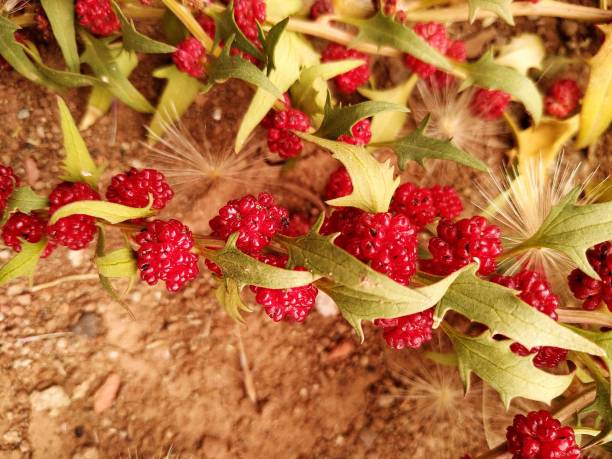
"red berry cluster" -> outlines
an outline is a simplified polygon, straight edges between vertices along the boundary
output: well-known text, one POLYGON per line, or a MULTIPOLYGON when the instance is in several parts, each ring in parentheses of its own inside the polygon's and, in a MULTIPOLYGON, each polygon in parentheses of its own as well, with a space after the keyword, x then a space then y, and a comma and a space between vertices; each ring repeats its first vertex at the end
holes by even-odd
POLYGON ((236 23, 240 29, 249 40, 255 44, 259 44, 258 28, 256 24, 264 24, 266 17, 266 4, 264 0, 234 0, 234 16, 236 23))
POLYGON ((117 17, 111 6, 110 0, 76 0, 75 9, 80 25, 86 28, 96 35, 101 36, 108 36, 120 30, 121 26, 117 17))
POLYGON ((199 274, 198 256, 192 252, 194 242, 192 234, 188 227, 176 220, 155 220, 146 224, 146 228, 132 238, 140 246, 137 252, 137 265, 142 279, 150 285, 154 285, 160 280, 165 282, 168 291, 175 292, 183 288, 187 282, 194 279, 199 274))
POLYGON ((495 120, 501 118, 511 98, 510 94, 499 90, 494 90, 482 88, 479 88, 473 96, 470 105, 470 109, 473 115, 485 120, 495 120))
POLYGON ((593 279, 578 269, 574 269, 570 274, 568 278, 570 288, 574 296, 578 299, 583 301, 582 307, 587 310, 593 310, 599 307, 602 302, 606 304, 609 310, 612 312, 612 241, 608 241, 596 245, 587 251, 587 258, 589 263, 598 274, 601 280, 593 279))
POLYGON ((352 194, 353 188, 352 182, 348 172, 344 166, 339 166, 330 176, 326 185, 324 193, 325 200, 330 200, 352 194))
MULTIPOLYGON (((446 56, 458 61, 462 62, 466 60, 467 56, 464 43, 459 40, 451 40, 447 35, 446 28, 441 24, 431 22, 427 23, 417 23, 414 28, 414 32, 426 41, 431 46, 435 48, 446 56)), ((413 72, 417 74, 423 79, 429 79, 430 82, 438 87, 443 87, 449 84, 453 81, 453 77, 437 69, 431 64, 426 63, 407 53, 404 57, 405 65, 413 72)))
POLYGON ((550 88, 544 100, 544 104, 546 113, 557 118, 565 118, 575 110, 579 102, 581 95, 580 89, 575 81, 571 79, 563 79, 555 82, 550 88))
MULTIPOLYGON (((8 219, 2 229, 2 237, 6 245, 10 247, 17 252, 21 252, 21 239, 29 243, 36 243, 42 240, 46 236, 47 224, 40 216, 33 214, 27 214, 20 212, 14 212, 8 219)), ((42 256, 44 258, 50 255, 56 246, 50 241, 46 246, 42 256)))
POLYGON ((573 429, 568 426, 562 426, 559 420, 555 419, 547 410, 532 411, 526 415, 516 415, 512 425, 508 427, 506 435, 508 452, 512 454, 514 459, 579 459, 581 453, 576 441, 573 429))
POLYGON ((0 165, 0 213, 5 209, 8 199, 13 192, 16 186, 18 186, 20 182, 18 177, 14 173, 13 169, 9 166, 0 165))
POLYGON ((433 308, 424 311, 395 319, 378 319, 374 321, 375 325, 383 329, 383 336, 390 347, 399 350, 406 348, 418 348, 422 345, 431 340, 432 336, 433 318, 433 308))
MULTIPOLYGON (((491 281, 515 290, 520 292, 519 297, 524 301, 556 321, 558 317, 556 310, 559 305, 559 299, 551 290, 550 286, 544 276, 534 271, 527 270, 523 270, 513 276, 503 276, 497 275, 491 277, 491 281)), ((537 353, 533 361, 535 366, 542 368, 553 368, 566 359, 568 351, 560 348, 547 346, 536 347, 529 349, 518 343, 512 343, 511 350, 515 353, 522 356, 537 353)))
POLYGON ((316 20, 319 16, 332 13, 334 9, 331 0, 316 0, 311 7, 310 12, 310 19, 316 20))
POLYGON ((178 44, 172 55, 173 62, 180 71, 188 74, 196 78, 202 77, 204 73, 203 61, 205 60, 205 49, 199 40, 193 37, 188 37, 178 44))
POLYGON ((157 210, 162 210, 173 197, 174 193, 163 174, 156 170, 152 169, 147 169, 139 170, 135 168, 131 168, 128 172, 119 174, 113 177, 110 185, 106 193, 106 198, 111 202, 117 203, 136 208, 142 208, 148 206, 150 195, 153 199, 152 207, 157 210))
POLYGON ((441 220, 437 227, 437 236, 430 239, 428 247, 433 259, 421 260, 421 267, 424 271, 438 275, 447 275, 467 265, 477 259, 480 264, 478 273, 484 275, 490 274, 496 270, 496 257, 502 253, 502 247, 499 227, 488 223, 483 216, 475 216, 454 222, 445 219, 441 220))
POLYGON ((407 216, 410 220, 419 230, 431 223, 438 217, 445 219, 453 219, 460 215, 463 210, 463 206, 459 197, 453 188, 449 186, 441 186, 437 185, 431 188, 421 188, 409 182, 402 185, 395 191, 391 205, 392 212, 400 213, 407 216))
POLYGON ((370 141, 372 136, 371 127, 371 123, 370 119, 363 119, 356 123, 351 129, 351 135, 343 134, 339 136, 337 140, 348 144, 355 145, 367 145, 370 141))
POLYGON ((283 158, 291 158, 299 155, 303 148, 303 142, 293 131, 306 132, 311 126, 310 118, 303 112, 299 110, 288 106, 285 110, 281 110, 267 115, 262 122, 262 126, 267 129, 267 141, 270 151, 277 153, 283 158))
POLYGON ((367 83, 370 75, 368 55, 353 49, 350 49, 342 45, 334 43, 329 43, 322 53, 321 58, 322 62, 326 62, 350 59, 356 59, 363 60, 364 64, 354 69, 334 77, 334 80, 340 92, 347 94, 354 93, 358 87, 367 83))

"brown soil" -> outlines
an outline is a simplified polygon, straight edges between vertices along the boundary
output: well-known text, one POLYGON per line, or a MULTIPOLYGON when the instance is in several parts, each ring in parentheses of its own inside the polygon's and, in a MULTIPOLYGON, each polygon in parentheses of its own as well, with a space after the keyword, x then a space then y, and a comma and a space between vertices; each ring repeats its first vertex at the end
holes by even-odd
MULTIPOLYGON (((304 325, 274 324, 259 310, 246 318, 246 326, 235 325, 218 306, 211 294, 214 283, 206 273, 179 295, 169 295, 160 287, 152 288, 137 284, 126 300, 135 320, 91 280, 67 281, 55 286, 43 285, 68 275, 91 273, 92 250, 75 253, 59 250, 38 269, 33 289, 21 281, 0 290, 0 458, 73 458, 164 457, 167 453, 184 458, 426 458, 455 458, 468 451, 482 451, 485 446, 481 423, 481 396, 477 386, 474 394, 463 401, 455 371, 431 365, 416 353, 388 351, 376 330, 366 326, 366 343, 361 346, 341 317, 313 313, 304 325), (439 403, 448 394, 452 403, 439 403)), ((61 136, 57 121, 55 96, 8 72, 0 80, 1 162, 13 165, 37 190, 48 191, 59 173, 61 136)), ((95 158, 109 161, 106 177, 136 161, 148 162, 148 151, 141 144, 147 119, 120 104, 83 135, 95 158)), ((250 94, 242 84, 230 83, 199 99, 184 121, 195 133, 205 125, 216 149, 230 142, 250 94), (223 111, 221 122, 213 118, 217 108, 223 111)), ((569 21, 520 19, 514 32, 496 22, 499 33, 484 42, 499 41, 520 29, 543 35, 549 51, 573 55, 592 52, 593 29, 569 21), (590 40, 583 51, 584 35, 590 40)), ((219 184, 210 189, 194 189, 168 211, 204 232, 207 220, 221 202, 244 192, 242 186, 219 184)), ((319 193, 333 164, 325 153, 316 152, 289 172, 286 180, 319 193)), ((147 75, 159 60, 142 64, 132 79, 151 101, 162 88, 147 75)), ((88 90, 65 94, 76 119, 83 114, 88 90)), ((458 173, 444 179, 467 191, 471 178, 458 173)), ((282 199, 294 207, 300 200, 287 191, 282 199)), ((487 397, 487 406, 495 413, 502 407, 487 397)), ((460 32, 471 37, 480 29, 476 26, 460 32)), ((592 157, 607 160, 602 146, 592 157)), ((2 263, 11 255, 7 249, 0 249, 2 263)), ((600 145, 611 145, 610 134, 600 145)))

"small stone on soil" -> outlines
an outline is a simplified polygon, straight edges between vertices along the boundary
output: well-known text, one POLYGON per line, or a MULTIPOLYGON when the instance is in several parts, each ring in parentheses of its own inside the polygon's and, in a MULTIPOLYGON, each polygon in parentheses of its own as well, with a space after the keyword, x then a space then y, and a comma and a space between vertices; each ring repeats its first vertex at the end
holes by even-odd
POLYGON ((114 373, 111 373, 97 391, 94 396, 94 411, 97 413, 101 413, 112 406, 120 386, 121 381, 119 375, 114 373))
POLYGON ((35 391, 30 394, 30 400, 31 406, 34 411, 41 411, 66 407, 70 405, 70 399, 62 387, 58 386, 52 386, 42 391, 35 391))

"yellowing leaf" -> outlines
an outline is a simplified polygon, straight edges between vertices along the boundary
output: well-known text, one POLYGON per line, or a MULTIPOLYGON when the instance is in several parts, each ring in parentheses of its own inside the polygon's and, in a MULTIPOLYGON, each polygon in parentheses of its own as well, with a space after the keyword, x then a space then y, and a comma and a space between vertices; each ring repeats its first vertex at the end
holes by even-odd
POLYGON ((501 18, 510 25, 514 25, 514 20, 510 8, 512 0, 468 0, 469 8, 469 21, 470 23, 474 22, 476 15, 479 10, 491 11, 501 18))
POLYGON ((215 291, 215 295, 217 300, 222 306, 226 312, 231 318, 240 323, 245 323, 240 312, 252 312, 251 308, 244 304, 240 296, 240 293, 242 289, 238 282, 233 279, 224 277, 218 281, 218 285, 215 291))
POLYGON ((393 195, 400 182, 400 178, 394 178, 394 168, 389 161, 382 163, 378 161, 363 147, 351 145, 345 143, 325 139, 307 134, 297 133, 303 138, 333 152, 333 157, 343 163, 352 179, 353 190, 350 195, 327 201, 328 205, 356 207, 367 212, 387 212, 393 195))
POLYGON ((31 277, 35 271, 39 260, 44 250, 47 243, 46 238, 36 243, 28 243, 22 240, 22 250, 6 263, 0 270, 0 285, 3 285, 10 281, 19 277, 31 277))
POLYGON ((612 24, 598 25, 605 35, 605 41, 595 56, 588 61, 591 68, 588 86, 583 100, 580 116, 580 128, 577 140, 577 148, 583 148, 594 143, 612 122, 612 24))
POLYGON ((283 19, 300 11, 303 5, 303 0, 266 0, 266 15, 268 19, 275 22, 279 20, 283 19))
POLYGON ((165 6, 174 14, 193 36, 199 40, 209 52, 212 49, 213 41, 202 28, 191 12, 189 8, 176 0, 162 0, 165 6))
POLYGON ((33 191, 31 187, 27 186, 20 186, 10 196, 5 209, 9 212, 20 211, 24 213, 28 213, 34 210, 44 209, 44 208, 48 207, 48 200, 46 197, 40 196, 33 191))
POLYGON ((533 68, 542 69, 542 63, 547 54, 542 40, 539 35, 526 33, 515 37, 507 44, 501 47, 500 51, 495 60, 498 64, 514 68, 523 75, 527 75, 529 69, 533 68))
POLYGON ((71 72, 78 73, 80 64, 75 34, 74 17, 74 0, 41 0, 41 4, 49 21, 54 36, 61 50, 65 61, 68 68, 71 72))
POLYGON ((133 251, 129 248, 125 247, 101 256, 96 256, 95 261, 96 266, 100 275, 107 278, 122 278, 135 276, 137 272, 136 260, 133 251))
POLYGON ((108 223, 117 224, 127 220, 150 217, 156 213, 151 209, 151 204, 144 208, 134 208, 114 203, 102 201, 85 200, 83 201, 76 201, 63 206, 53 213, 48 224, 52 225, 62 218, 75 214, 87 215, 107 221, 108 223))

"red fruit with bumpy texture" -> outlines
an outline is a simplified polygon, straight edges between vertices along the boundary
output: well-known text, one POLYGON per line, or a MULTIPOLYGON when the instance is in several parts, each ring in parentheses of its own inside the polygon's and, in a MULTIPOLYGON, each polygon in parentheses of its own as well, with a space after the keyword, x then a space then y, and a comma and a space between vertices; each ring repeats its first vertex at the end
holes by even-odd
POLYGON ((219 210, 219 214, 209 222, 214 235, 226 239, 235 232, 239 232, 237 247, 242 251, 251 255, 258 255, 262 249, 268 245, 272 237, 277 234, 280 230, 288 225, 288 210, 275 204, 274 197, 268 193, 260 193, 257 198, 249 194, 239 199, 230 201, 219 210))
POLYGON ((173 191, 162 173, 153 169, 145 169, 139 170, 135 168, 131 168, 128 172, 116 175, 112 178, 111 183, 106 193, 106 198, 111 202, 117 203, 136 208, 142 208, 147 206, 149 202, 149 194, 153 199, 153 208, 159 210, 164 208, 174 195, 173 191))
POLYGON ((512 425, 508 427, 506 435, 508 452, 513 453, 513 459, 578 459, 580 455, 580 448, 576 443, 574 431, 570 426, 564 426, 546 410, 529 412, 527 416, 521 415, 515 416, 512 425))
POLYGON ((311 225, 309 219, 305 215, 300 213, 291 214, 289 218, 289 222, 287 228, 281 227, 280 234, 291 237, 295 237, 302 236, 308 233, 310 229, 311 225))
POLYGON ((234 16, 236 23, 240 29, 249 40, 255 43, 259 43, 258 30, 257 23, 262 24, 265 22, 266 16, 266 5, 264 0, 234 0, 234 16))
POLYGON ((432 222, 437 217, 437 209, 431 191, 426 188, 420 188, 411 183, 407 182, 399 186, 395 192, 393 198, 390 209, 394 212, 407 216, 414 225, 419 229, 432 222))
MULTIPOLYGON (((444 56, 446 56, 455 60, 455 61, 462 62, 466 61, 467 57, 467 51, 466 53, 465 43, 459 40, 449 40, 447 49, 444 56)), ((452 75, 437 69, 429 79, 429 84, 436 88, 444 88, 450 86, 457 79, 452 75)))
POLYGON ((283 158, 289 158, 297 156, 302 151, 303 145, 302 140, 291 131, 293 130, 302 132, 306 132, 311 126, 310 119, 306 114, 295 108, 288 108, 285 110, 279 111, 267 119, 263 124, 268 130, 267 137, 268 146, 271 152, 277 153, 283 158))
POLYGON ((347 94, 354 93, 358 87, 367 83, 370 75, 368 55, 357 50, 346 48, 345 46, 334 43, 329 43, 322 53, 321 58, 323 62, 335 61, 349 59, 356 59, 363 60, 364 64, 354 69, 333 78, 340 92, 347 94))
MULTIPOLYGON (((251 286, 251 290, 256 294, 256 302, 264 307, 265 311, 271 319, 277 322, 285 319, 300 322, 304 321, 314 306, 318 290, 312 283, 308 285, 285 289, 273 289, 251 286)), ((259 258, 261 261, 279 267, 286 267, 287 261, 287 256, 280 256, 276 257, 267 255, 259 258)), ((302 267, 297 267, 293 270, 300 271, 305 271, 306 269, 302 267)))
POLYGON ((326 200, 329 200, 349 195, 352 193, 353 189, 351 178, 348 172, 344 166, 339 166, 330 176, 326 186, 324 195, 326 200))
MULTIPOLYGON (((94 238, 97 231, 94 217, 80 214, 75 214, 59 219, 55 224, 48 226, 47 230, 51 243, 65 246, 73 250, 79 250, 85 248, 94 238)), ((61 182, 50 194, 49 199, 50 206, 49 211, 52 215, 56 210, 65 205, 73 202, 87 200, 100 200, 99 194, 88 185, 84 183, 61 182)))
POLYGON ((9 166, 5 166, 0 164, 0 213, 5 210, 6 204, 8 199, 14 191, 15 187, 19 185, 19 179, 14 173, 13 169, 9 166))
POLYGON ((555 82, 550 88, 544 100, 544 104, 546 113, 557 118, 564 118, 571 114, 576 108, 579 102, 581 95, 580 89, 575 81, 570 79, 563 79, 555 82))
POLYGON ((208 36, 214 39, 216 32, 216 25, 213 18, 199 11, 195 17, 198 22, 202 28, 208 36))
POLYGON ((578 299, 583 301, 582 307, 587 310, 595 310, 603 301, 612 313, 612 241, 607 241, 597 245, 587 251, 587 258, 590 264, 599 275, 601 280, 594 279, 588 276, 579 269, 574 269, 570 274, 568 278, 570 288, 574 296, 578 299))
POLYGON ((199 271, 198 262, 198 256, 191 251, 194 244, 193 236, 188 227, 176 220, 155 220, 148 223, 145 229, 133 237, 134 241, 140 246, 137 252, 137 265, 142 279, 150 285, 154 285, 160 280, 165 282, 168 291, 175 292, 181 289, 198 275, 199 271))
POLYGON ((430 189, 437 212, 437 216, 446 219, 452 219, 457 217, 463 212, 463 206, 460 198, 454 188, 450 186, 442 186, 436 185, 430 189))
POLYGON ((349 240, 354 236, 354 232, 357 220, 365 213, 359 209, 351 207, 343 207, 335 210, 325 220, 321 229, 321 234, 328 235, 334 233, 340 233, 334 241, 339 247, 345 248, 349 240))
POLYGON ((375 325, 383 329, 383 335, 388 345, 393 348, 399 350, 406 348, 418 348, 432 339, 433 316, 433 309, 429 309, 424 311, 395 319, 378 319, 374 321, 375 325))
POLYGON ((357 145, 367 145, 370 141, 372 136, 371 127, 371 121, 368 119, 363 119, 354 125, 351 129, 351 135, 343 134, 339 136, 337 140, 348 144, 357 145))
MULTIPOLYGON (((431 46, 435 48, 443 54, 445 54, 450 44, 446 34, 446 30, 444 25, 436 23, 431 22, 427 23, 419 23, 415 25, 414 32, 426 41, 431 46)), ((435 66, 424 62, 416 58, 409 54, 405 54, 404 59, 405 65, 413 72, 417 74, 424 79, 428 78, 434 74, 436 70, 435 66)))
POLYGON ((488 120, 489 121, 501 118, 511 98, 510 94, 502 91, 479 88, 474 94, 470 104, 471 113, 484 120, 488 120))
POLYGON ((176 46, 176 50, 173 52, 172 57, 173 61, 178 69, 182 72, 186 73, 193 77, 198 78, 204 75, 203 61, 205 57, 205 49, 199 40, 193 37, 188 37, 176 46))
POLYGON ((333 5, 331 0, 316 0, 311 7, 310 12, 310 18, 315 20, 321 15, 333 13, 333 5))
POLYGON ((460 220, 455 223, 449 220, 441 220, 437 228, 438 236, 430 239, 428 247, 433 259, 421 260, 421 266, 423 270, 436 275, 447 275, 478 259, 480 264, 478 273, 484 275, 490 274, 496 270, 496 257, 502 253, 502 247, 499 227, 488 223, 484 217, 477 216, 460 220))
MULTIPOLYGON (((6 245, 10 247, 17 252, 21 252, 22 240, 32 243, 38 243, 46 234, 46 222, 38 216, 33 214, 27 214, 20 212, 14 212, 10 217, 2 228, 2 237, 6 245)), ((53 244, 48 243, 42 256, 44 258, 48 256, 55 248, 53 244)))
POLYGON ((77 0, 75 6, 75 10, 78 18, 79 24, 89 30, 94 34, 100 36, 108 36, 119 31, 121 26, 119 21, 111 6, 110 0, 77 0))
POLYGON ((567 359, 568 350, 560 348, 548 346, 540 346, 529 349, 519 343, 514 342, 510 347, 511 351, 520 356, 525 356, 536 353, 536 355, 533 362, 536 367, 543 368, 554 368, 567 359))

